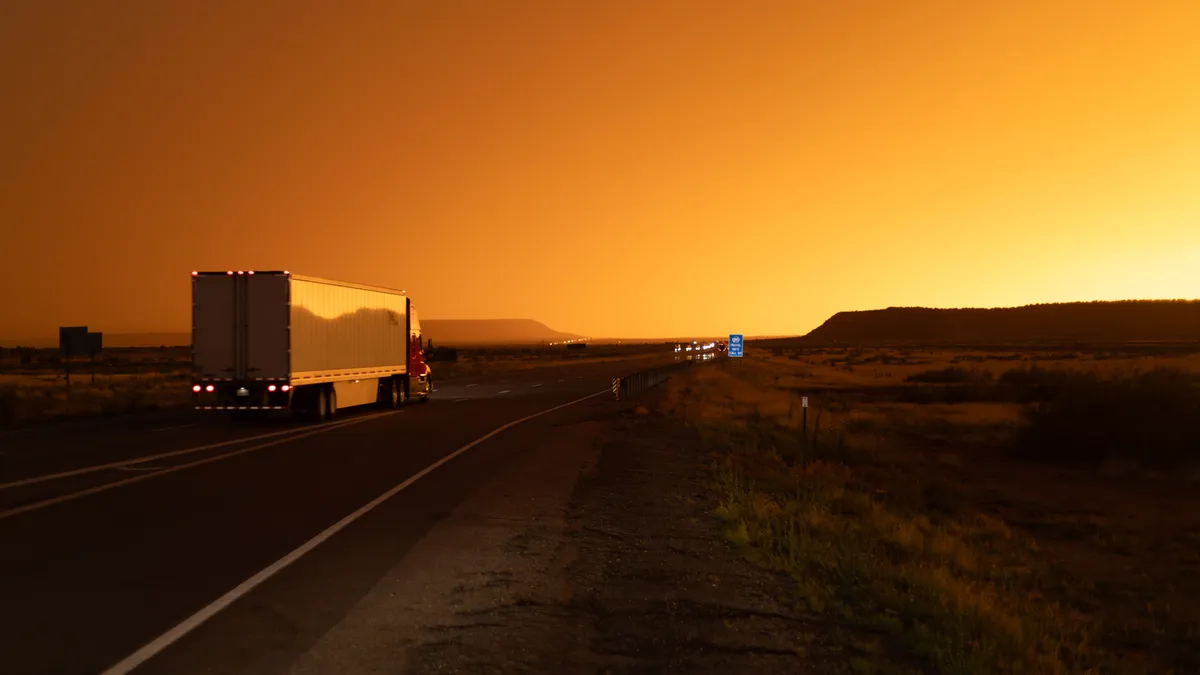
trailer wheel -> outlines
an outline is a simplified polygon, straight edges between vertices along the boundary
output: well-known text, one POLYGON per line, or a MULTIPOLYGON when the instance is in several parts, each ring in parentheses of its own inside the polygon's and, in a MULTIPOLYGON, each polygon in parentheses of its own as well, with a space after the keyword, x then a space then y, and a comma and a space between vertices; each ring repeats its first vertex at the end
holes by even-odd
POLYGON ((331 384, 327 393, 327 408, 326 419, 332 419, 335 417, 337 410, 337 402, 336 391, 331 384))
POLYGON ((311 396, 307 397, 311 403, 309 409, 311 419, 315 422, 322 422, 326 419, 327 405, 327 398, 326 389, 321 386, 315 386, 316 391, 311 396))
POLYGON ((432 377, 426 377, 426 391, 422 399, 422 402, 427 403, 430 401, 434 388, 434 382, 432 377))
POLYGON ((399 380, 395 378, 390 378, 384 381, 384 390, 381 394, 380 399, 381 406, 386 409, 398 409, 403 406, 405 399, 403 388, 399 380))

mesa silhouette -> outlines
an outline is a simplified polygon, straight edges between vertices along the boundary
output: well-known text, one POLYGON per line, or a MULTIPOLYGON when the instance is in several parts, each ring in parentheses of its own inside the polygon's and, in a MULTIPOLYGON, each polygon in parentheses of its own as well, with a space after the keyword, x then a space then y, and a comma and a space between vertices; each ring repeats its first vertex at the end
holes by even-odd
POLYGON ((1130 300, 1039 304, 1007 308, 976 308, 942 309, 918 307, 894 307, 878 310, 838 312, 808 334, 791 342, 810 345, 841 344, 873 345, 896 344, 1079 343, 1174 342, 1200 340, 1200 300, 1130 300))
POLYGON ((488 344, 511 345, 556 342, 580 338, 581 336, 554 330, 542 323, 531 319, 421 319, 422 331, 425 337, 430 338, 438 345, 449 346, 488 344))

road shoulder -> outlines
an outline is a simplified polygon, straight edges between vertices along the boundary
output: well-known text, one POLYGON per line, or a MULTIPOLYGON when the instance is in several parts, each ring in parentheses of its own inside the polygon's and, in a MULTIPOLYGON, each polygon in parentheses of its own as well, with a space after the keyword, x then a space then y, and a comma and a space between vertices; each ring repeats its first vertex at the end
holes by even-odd
POLYGON ((686 671, 700 673, 804 672, 808 669, 794 646, 804 626, 775 600, 780 580, 744 561, 720 539, 696 438, 656 417, 635 414, 628 406, 611 405, 599 417, 551 426, 485 485, 438 524, 327 633, 287 671, 293 675, 335 672, 500 672, 566 673, 686 671))

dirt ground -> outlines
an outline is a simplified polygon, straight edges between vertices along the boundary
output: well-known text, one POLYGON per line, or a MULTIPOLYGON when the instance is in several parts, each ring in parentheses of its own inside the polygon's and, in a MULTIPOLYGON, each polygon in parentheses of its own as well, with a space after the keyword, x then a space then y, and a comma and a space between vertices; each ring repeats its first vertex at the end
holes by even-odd
POLYGON ((811 625, 778 602, 785 581, 743 560, 723 539, 713 512, 716 505, 696 436, 641 409, 615 405, 603 417, 558 427, 435 529, 289 672, 293 675, 328 672, 487 673, 688 673, 736 674, 825 672, 812 667, 820 646, 807 639, 811 625))

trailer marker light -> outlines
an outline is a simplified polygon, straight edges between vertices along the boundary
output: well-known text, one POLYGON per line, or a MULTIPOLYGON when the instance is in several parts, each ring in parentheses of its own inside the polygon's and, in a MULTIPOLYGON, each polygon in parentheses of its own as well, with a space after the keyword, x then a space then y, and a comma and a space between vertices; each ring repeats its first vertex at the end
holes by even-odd
POLYGON ((233 271, 227 271, 227 275, 233 275, 233 271))
POLYGON ((244 273, 244 272, 240 270, 236 273, 239 275, 245 274, 244 273))
POLYGON ((196 271, 192 271, 191 274, 192 277, 198 276, 198 272, 196 271))
POLYGON ((248 271, 247 274, 252 275, 255 273, 252 269, 251 271, 248 271))
POLYGON ((276 391, 276 385, 273 384, 268 386, 267 388, 269 392, 273 392, 276 391))
POLYGON ((214 385, 209 385, 205 386, 205 390, 208 392, 213 392, 215 389, 214 385))
POLYGON ((193 392, 199 393, 202 389, 201 385, 197 384, 192 387, 193 392))

